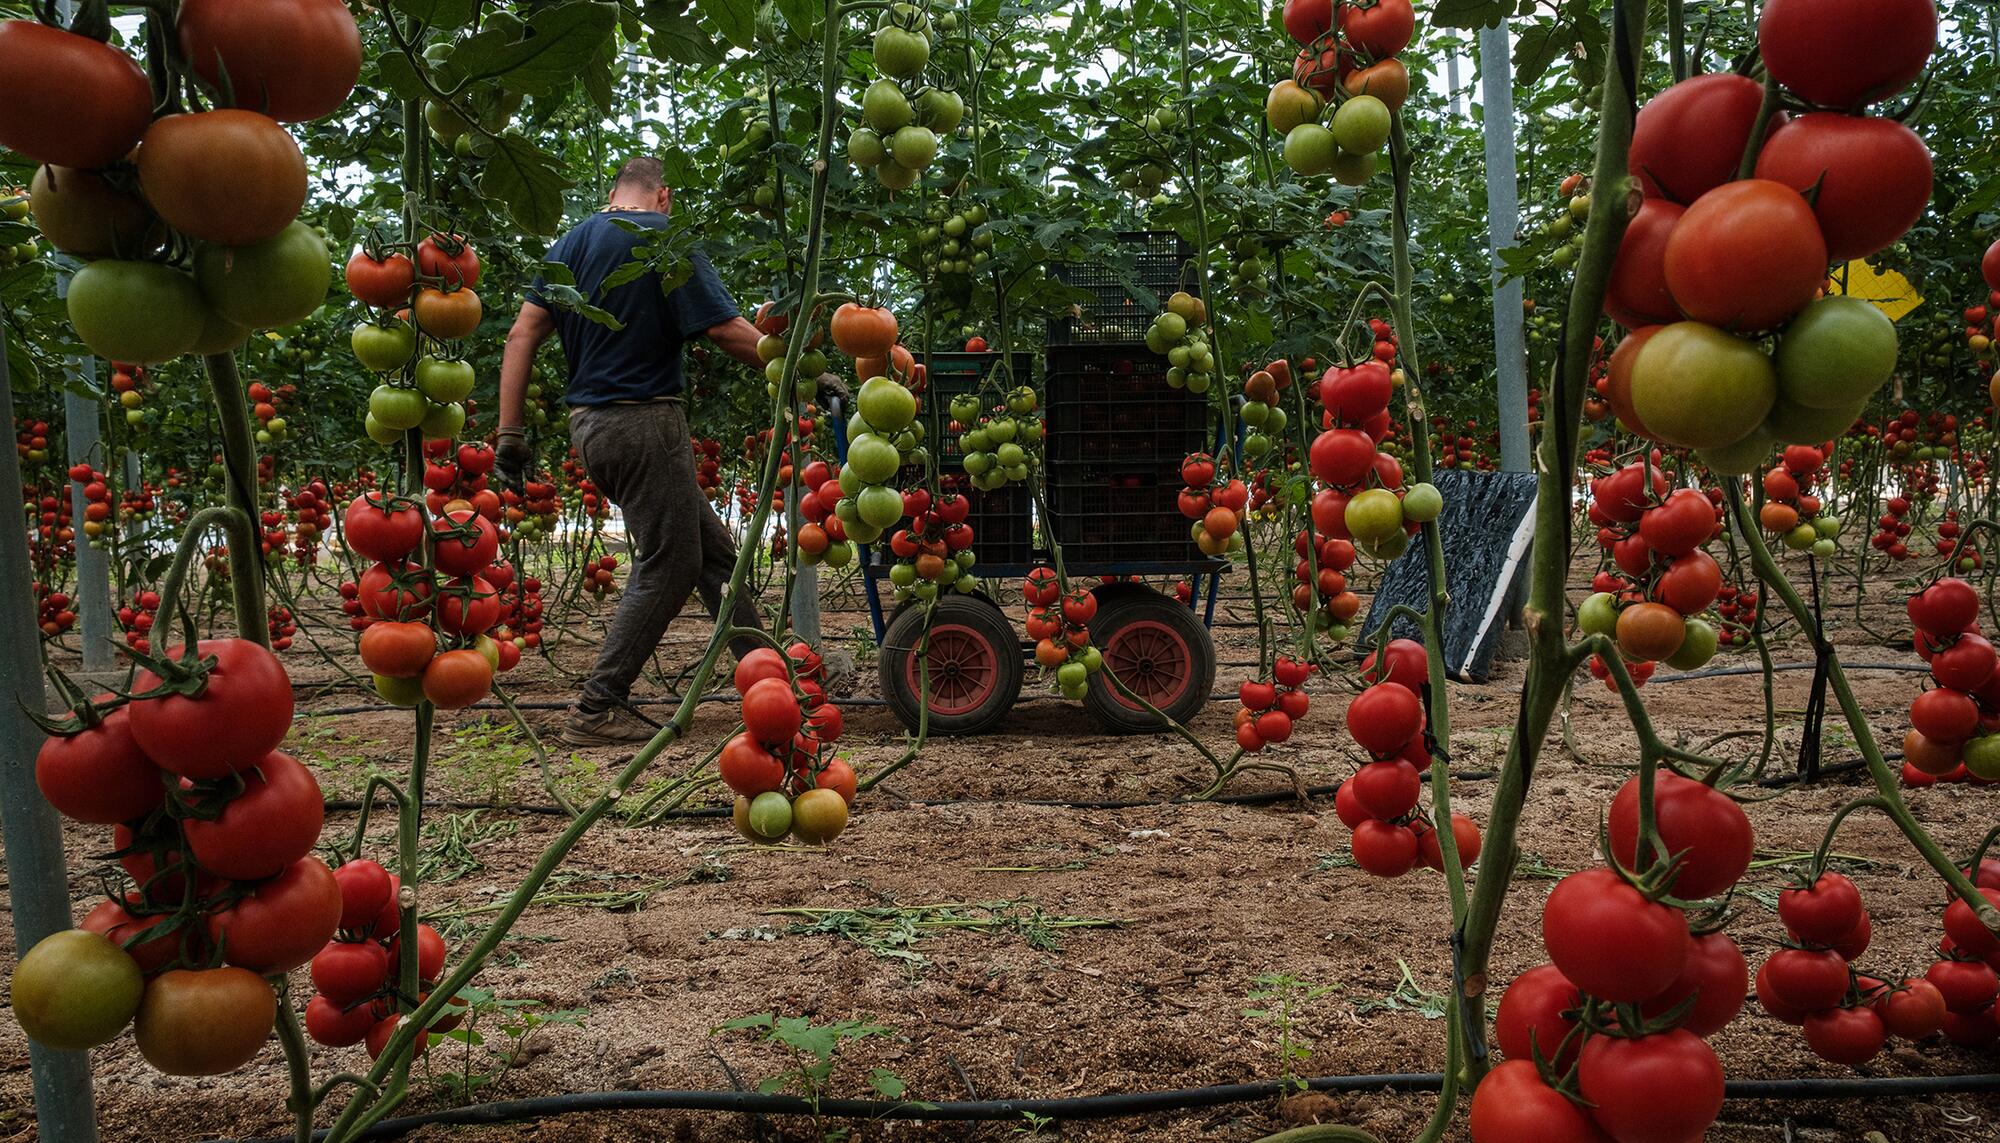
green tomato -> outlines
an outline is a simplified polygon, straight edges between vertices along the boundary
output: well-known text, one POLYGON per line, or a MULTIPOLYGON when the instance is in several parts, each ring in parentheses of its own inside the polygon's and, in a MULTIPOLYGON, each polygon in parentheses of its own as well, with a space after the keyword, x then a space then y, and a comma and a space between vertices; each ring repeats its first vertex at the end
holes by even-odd
POLYGON ((1667 664, 1677 670, 1686 671, 1696 670, 1707 664, 1714 656, 1719 644, 1718 636, 1713 626, 1700 618, 1685 619, 1683 640, 1678 650, 1666 660, 1667 664))
POLYGON ((854 549, 852 545, 845 542, 831 543, 822 556, 822 563, 829 568, 838 569, 846 567, 854 558, 854 549))
POLYGON ((978 398, 972 394, 961 394, 952 398, 949 407, 950 417, 961 424, 970 424, 976 420, 981 410, 978 398))
POLYGON ((1578 608, 1578 628, 1587 634, 1615 637, 1619 606, 1616 596, 1607 592, 1597 592, 1588 597, 1578 608))
POLYGON ((429 405, 423 395, 416 390, 383 384, 376 387, 371 394, 368 403, 368 414, 384 428, 401 431, 417 427, 424 419, 429 405))
POLYGON ((1635 412, 1658 439, 1671 445, 1708 450, 1733 445, 1754 432, 1770 411, 1777 395, 1777 381, 1771 361, 1756 345, 1702 322, 1682 321, 1661 328, 1649 338, 1633 364, 1632 393, 1635 412))
POLYGON ((1380 547, 1392 536, 1407 536, 1403 531, 1404 519, 1403 506, 1394 493, 1382 488, 1371 488, 1358 493, 1348 501, 1344 517, 1347 528, 1358 543, 1366 542, 1380 547))
POLYGON ((1700 449, 1698 455, 1706 466, 1719 475, 1740 476, 1761 470, 1775 445, 1774 439, 1760 426, 1738 442, 1718 449, 1700 449))
POLYGON ((985 427, 986 435, 996 446, 1013 441, 1018 434, 1018 423, 1007 417, 998 417, 985 427))
POLYGON ((777 791, 766 791, 749 800, 748 821, 750 827, 760 838, 775 842, 785 836, 791 829, 793 814, 791 802, 784 793, 777 791))
POLYGON ((901 457, 894 444, 888 438, 872 432, 851 442, 843 473, 851 469, 864 484, 880 485, 892 478, 901 463, 901 457))
POLYGON ((1797 551, 1805 551, 1811 549, 1818 540, 1817 534, 1811 525, 1802 523, 1787 532, 1783 538, 1784 545, 1789 549, 1797 551))
POLYGON ((392 428, 381 423, 372 412, 364 415, 364 429, 367 436, 378 445, 392 446, 403 440, 403 430, 392 428))
POLYGON ((1024 385, 1015 388, 1007 394, 1005 401, 1009 411, 1019 416, 1024 416, 1034 411, 1038 403, 1038 396, 1032 388, 1024 385))
POLYGON ((1331 124, 1332 135, 1343 152, 1367 155, 1380 151, 1389 139, 1392 115, 1384 102, 1375 96, 1364 94, 1348 98, 1335 110, 1331 124))
POLYGON ((379 325, 364 321, 356 326, 350 335, 350 344, 355 357, 364 368, 376 372, 388 372, 400 369, 409 362, 416 352, 417 342, 414 328, 403 322, 379 325))
POLYGON ((889 136, 910 123, 913 117, 912 109, 902 90, 893 79, 883 78, 872 84, 863 95, 862 114, 868 125, 880 136, 889 136))
POLYGON ((1816 558, 1824 559, 1833 556, 1837 550, 1837 546, 1834 540, 1827 538, 1821 538, 1814 542, 1809 549, 1816 558))
POLYGON ((39 941, 17 964, 11 982, 11 1002, 15 1017, 29 1038, 50 1049, 81 1050, 103 1044, 117 1036, 136 1014, 145 988, 144 976, 134 959, 121 946, 102 935, 79 928, 53 933, 39 941))
POLYGON ((1267 422, 1271 407, 1259 401, 1246 401, 1239 410, 1240 418, 1245 424, 1256 427, 1263 427, 1267 422))
POLYGON ((247 328, 231 321, 208 307, 202 330, 189 352, 201 356, 232 352, 246 343, 251 331, 247 328))
POLYGON ((1426 482, 1413 485, 1407 490, 1403 499, 1403 510, 1406 518, 1420 523, 1427 523, 1438 518, 1444 505, 1441 491, 1434 485, 1426 482))
POLYGON ((202 246, 195 254, 195 279, 210 305, 225 318, 253 330, 293 324, 310 316, 324 303, 332 278, 331 261, 324 241, 313 228, 296 219, 272 238, 240 247, 202 246))
POLYGON ((1883 312, 1864 300, 1846 296, 1827 296, 1808 303, 1783 330, 1774 358, 1782 397, 1795 404, 1816 409, 1850 409, 1868 400, 1892 375, 1897 357, 1898 339, 1894 325, 1883 312))
POLYGON ((1783 444, 1816 444, 1846 433, 1867 403, 1867 399, 1845 408, 1825 409, 1799 405, 1781 394, 1772 405, 1761 427, 1764 433, 1783 444))
POLYGON ((1333 162, 1329 172, 1339 184, 1350 186, 1360 186, 1371 180, 1378 171, 1378 156, 1373 153, 1358 153, 1342 151, 1333 162))
POLYGON ((135 364, 151 364, 171 359, 191 349, 203 333, 210 313, 193 278, 162 264, 102 258, 83 267, 72 277, 66 301, 68 314, 80 340, 101 358, 135 364))
POLYGON ((1962 761, 1966 768, 1973 776, 1987 780, 2000 779, 2000 734, 1986 734, 1973 737, 1967 741, 1963 750, 1962 761))
POLYGON ((1316 122, 1304 121, 1290 128, 1284 137, 1283 156, 1287 165, 1297 174, 1307 176, 1322 175, 1332 171, 1339 156, 1338 143, 1334 133, 1316 122))
POLYGON ((906 562, 900 562, 890 566, 888 577, 893 585, 900 588, 907 588, 915 584, 917 578, 914 565, 906 562))
POLYGON ((862 489, 855 499, 857 514, 861 521, 876 528, 886 529, 894 524, 903 517, 903 504, 900 492, 889 485, 872 485, 862 489))
POLYGON ((901 79, 913 79, 920 75, 930 56, 930 43, 925 35, 892 24, 881 28, 874 34, 873 55, 877 68, 886 75, 901 79))
POLYGON ((1812 524, 1817 535, 1822 539, 1833 539, 1838 537, 1842 530, 1842 522, 1838 517, 1822 513, 1814 518, 1812 524))
POLYGON ((1087 685, 1089 672, 1083 663, 1073 657, 1056 668, 1057 684, 1066 691, 1082 688, 1087 685))
POLYGON ((898 165, 917 172, 926 169, 936 158, 938 147, 937 136, 928 128, 912 124, 903 127, 894 132, 888 142, 890 153, 898 165))
POLYGON ((859 168, 870 169, 877 167, 887 158, 888 150, 881 137, 872 128, 858 127, 850 133, 847 142, 847 152, 851 161, 859 168))
POLYGON ((463 360, 448 360, 427 354, 418 362, 415 372, 415 383, 418 391, 434 402, 445 403, 462 401, 471 393, 475 383, 475 374, 471 363, 463 360))
POLYGON ((465 412, 461 403, 433 403, 429 405, 419 427, 426 440, 443 440, 454 439, 463 428, 465 421, 465 412))
POLYGON ((395 706, 407 709, 416 707, 424 698, 421 676, 400 678, 376 674, 373 678, 374 689, 381 698, 395 706))
POLYGON ((990 452, 980 451, 976 452, 968 451, 962 457, 961 466, 968 474, 976 478, 983 476, 993 469, 997 463, 996 455, 990 452))
POLYGON ((891 433, 900 431, 913 423, 918 409, 917 398, 906 386, 890 378, 878 377, 864 382, 857 395, 856 405, 860 415, 879 431, 891 433))

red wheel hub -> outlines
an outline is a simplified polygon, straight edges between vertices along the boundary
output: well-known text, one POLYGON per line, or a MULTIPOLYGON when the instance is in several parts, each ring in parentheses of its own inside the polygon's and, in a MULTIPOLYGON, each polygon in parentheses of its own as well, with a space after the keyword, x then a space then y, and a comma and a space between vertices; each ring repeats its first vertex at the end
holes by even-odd
MULTIPOLYGON (((928 641, 929 709, 933 714, 952 716, 973 712, 988 700, 998 685, 1000 667, 995 650, 981 633, 969 627, 956 624, 939 624, 932 627, 928 641)), ((913 651, 905 661, 905 681, 908 694, 922 694, 923 658, 913 651)))
MULTIPOLYGON (((1190 683, 1193 672, 1193 651, 1181 633, 1166 623, 1155 620, 1139 620, 1119 628, 1101 651, 1106 669, 1114 673, 1123 685, 1157 708, 1164 709, 1183 696, 1190 683)), ((1108 691, 1121 705, 1133 710, 1145 709, 1128 699, 1113 686, 1108 691)))

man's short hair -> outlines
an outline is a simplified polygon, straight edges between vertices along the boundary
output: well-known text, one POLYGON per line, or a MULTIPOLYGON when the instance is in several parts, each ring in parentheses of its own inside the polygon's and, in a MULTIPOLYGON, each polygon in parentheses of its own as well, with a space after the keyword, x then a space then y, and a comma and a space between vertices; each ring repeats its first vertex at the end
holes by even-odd
POLYGON ((614 187, 630 187, 650 192, 660 190, 664 184, 664 169, 661 160, 648 156, 643 156, 627 160, 618 170, 614 182, 614 187))

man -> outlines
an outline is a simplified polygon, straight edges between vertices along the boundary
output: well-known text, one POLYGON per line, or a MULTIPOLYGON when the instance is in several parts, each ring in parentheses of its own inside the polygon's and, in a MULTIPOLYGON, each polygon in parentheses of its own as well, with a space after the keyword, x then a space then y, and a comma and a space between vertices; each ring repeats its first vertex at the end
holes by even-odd
MULTIPOLYGON (((630 262, 638 240, 614 219, 657 230, 667 227, 672 202, 659 160, 642 157, 622 165, 605 207, 559 238, 546 257, 569 267, 581 296, 615 316, 623 327, 616 330, 546 301, 546 282, 536 278, 506 339, 500 381, 499 471, 510 482, 517 482, 534 457, 523 436, 525 395, 535 353, 552 332, 558 335, 569 371, 570 437, 594 484, 621 510, 632 549, 627 583, 589 678, 562 731, 563 742, 583 748, 645 742, 657 729, 628 706, 630 688, 692 591, 698 591, 710 615, 717 614, 737 557, 733 540, 698 487, 683 399, 683 348, 690 339, 704 338, 761 374, 757 329, 743 318, 706 257, 697 250, 689 280, 668 292, 655 271, 605 291, 599 288, 605 277, 630 262)), ((737 600, 730 621, 739 627, 760 627, 756 606, 747 594, 737 600)), ((748 639, 731 645, 739 655, 757 645, 748 639)))

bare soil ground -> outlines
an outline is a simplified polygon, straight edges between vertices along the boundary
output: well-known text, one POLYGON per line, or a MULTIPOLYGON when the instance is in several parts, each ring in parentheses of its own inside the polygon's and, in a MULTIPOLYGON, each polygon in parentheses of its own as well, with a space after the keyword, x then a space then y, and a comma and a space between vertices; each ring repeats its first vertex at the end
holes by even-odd
MULTIPOLYGON (((853 1042, 837 1055, 828 1094, 869 1097, 872 1069, 893 1071, 913 1100, 1087 1095, 1310 1075, 1439 1071, 1445 1036, 1435 997, 1450 985, 1444 882, 1426 871, 1385 883, 1352 867, 1330 797, 1257 806, 1172 803, 1207 781, 1208 763, 1173 736, 1108 737, 1075 706, 1044 696, 1018 708, 1000 735, 930 742, 919 760, 862 800, 849 831, 824 852, 746 847, 721 817, 693 817, 641 828, 610 819, 586 836, 477 984, 520 1007, 481 1015, 482 1047, 440 1043, 418 1067, 409 1112, 452 1106, 473 1076, 478 1102, 569 1092, 752 1086, 793 1066, 787 1052, 717 1025, 755 1013, 874 1022, 890 1031, 853 1042), (1288 1028, 1244 1014, 1257 979, 1270 973, 1326 990, 1297 1004, 1288 1028), (953 905, 922 923, 865 930, 854 915, 772 915, 776 909, 857 910, 889 906, 953 905), (1031 805, 1032 800, 1158 802, 1129 809, 1031 805), (521 1026, 550 1013, 506 1067, 521 1026), (969 925, 983 903, 1007 922, 969 925), (1281 1039, 1310 1047, 1288 1064, 1281 1039)), ((1312 1117, 1364 1126, 1388 1141, 1413 1138, 1435 1106, 1432 1095, 1365 1093, 1050 1126, 763 1121, 712 1113, 585 1114, 503 1126, 419 1130, 421 1140, 857 1139, 1247 1140, 1312 1117)), ((432 814, 425 839, 436 864, 423 906, 460 943, 562 828, 563 818, 518 809, 549 802, 527 750, 499 711, 444 716, 431 797, 516 807, 432 814)), ((1636 755, 1614 695, 1581 676, 1572 715, 1578 758, 1552 733, 1522 828, 1525 875, 1514 886, 1495 958, 1496 986, 1543 959, 1535 922, 1553 876, 1591 862, 1599 816, 1636 755)), ((151 1071, 126 1037, 94 1053, 101 1134, 109 1141, 265 1136, 286 1130, 284 1070, 275 1044, 244 1071, 212 1080, 169 1079, 151 1071)), ((2000 1140, 2000 1099, 1949 1097, 1728 1104, 1711 1141, 2000 1140)), ((1892 979, 1921 971, 1940 930, 1941 888, 1883 817, 1860 813, 1838 839, 1876 921, 1867 970, 1892 979)), ((1754 967, 1780 937, 1774 894, 1838 805, 1869 791, 1851 774, 1750 806, 1764 862, 1746 879, 1733 928, 1754 967)), ((354 797, 370 768, 405 770, 412 729, 405 713, 317 714, 368 702, 339 689, 306 699, 290 747, 317 767, 330 798, 354 797)), ((1686 742, 1763 727, 1757 676, 1665 682, 1644 692, 1658 725, 1686 742)), ((1521 682, 1521 664, 1505 662, 1488 684, 1452 686, 1455 769, 1475 776, 1500 762, 1521 682)), ((1850 1076, 1811 1057, 1798 1030, 1765 1018, 1755 1003, 1713 1042, 1732 1078, 1850 1076)), ((1314 785, 1338 781, 1360 760, 1338 717, 1345 701, 1338 679, 1313 682, 1314 708, 1289 744, 1269 751, 1314 785)), ((1917 816, 1956 853, 1969 849, 2000 816, 2000 791, 1957 784, 1910 794, 1917 816)), ((0 1020, 0 1140, 36 1137, 22 1035, 0 1020)), ((1994 1057, 1933 1042, 1896 1045, 1860 1073, 1899 1076, 1993 1071, 1994 1057)), ((1919 675, 1861 670, 1856 684, 1878 737, 1897 743, 1919 675)), ((899 754, 902 729, 883 707, 849 701, 847 743, 863 771, 899 754)), ((1232 692, 1256 653, 1247 603, 1224 603, 1218 691, 1232 692)), ((729 727, 731 708, 712 703, 655 769, 664 778, 696 762, 729 727)), ((67 838, 79 916, 97 892, 104 831, 71 825, 67 838)), ((1771 773, 1790 768, 1810 672, 1777 675, 1780 734, 1771 773)), ((564 788, 587 795, 629 755, 611 750, 556 754, 564 788)), ((572 683, 534 660, 510 681, 522 702, 562 703, 572 683)), ((1915 662, 1845 624, 1835 634, 1852 662, 1915 662)), ((694 613, 675 624, 660 661, 677 670, 707 629, 694 613)), ((1233 705, 1216 701, 1194 727, 1220 751, 1233 705)), ((1462 807, 1483 821, 1491 784, 1473 777, 1453 786, 1462 807)), ((367 1063, 358 1049, 314 1049, 317 1076, 367 1063)), ((339 676, 309 652, 292 653, 296 681, 329 683, 339 676)), ((1855 756, 1837 712, 1825 731, 1829 763, 1855 756)), ((1875 629, 1900 631, 1900 606, 1870 605, 1875 629)), ((1231 792, 1286 789, 1275 774, 1247 775, 1231 792)), ((393 859, 388 822, 377 818, 368 853, 393 859)), ((534 708, 528 717, 552 743, 561 711, 534 708)), ((590 647, 574 642, 556 657, 572 671, 588 663, 590 647)), ((354 813, 329 814, 328 843, 352 833, 354 813)), ((873 662, 862 661, 856 698, 876 695, 873 662)), ((1775 651, 1787 663, 1807 658, 1798 640, 1775 651)), ((830 628, 861 626, 852 612, 829 616, 830 628)))

